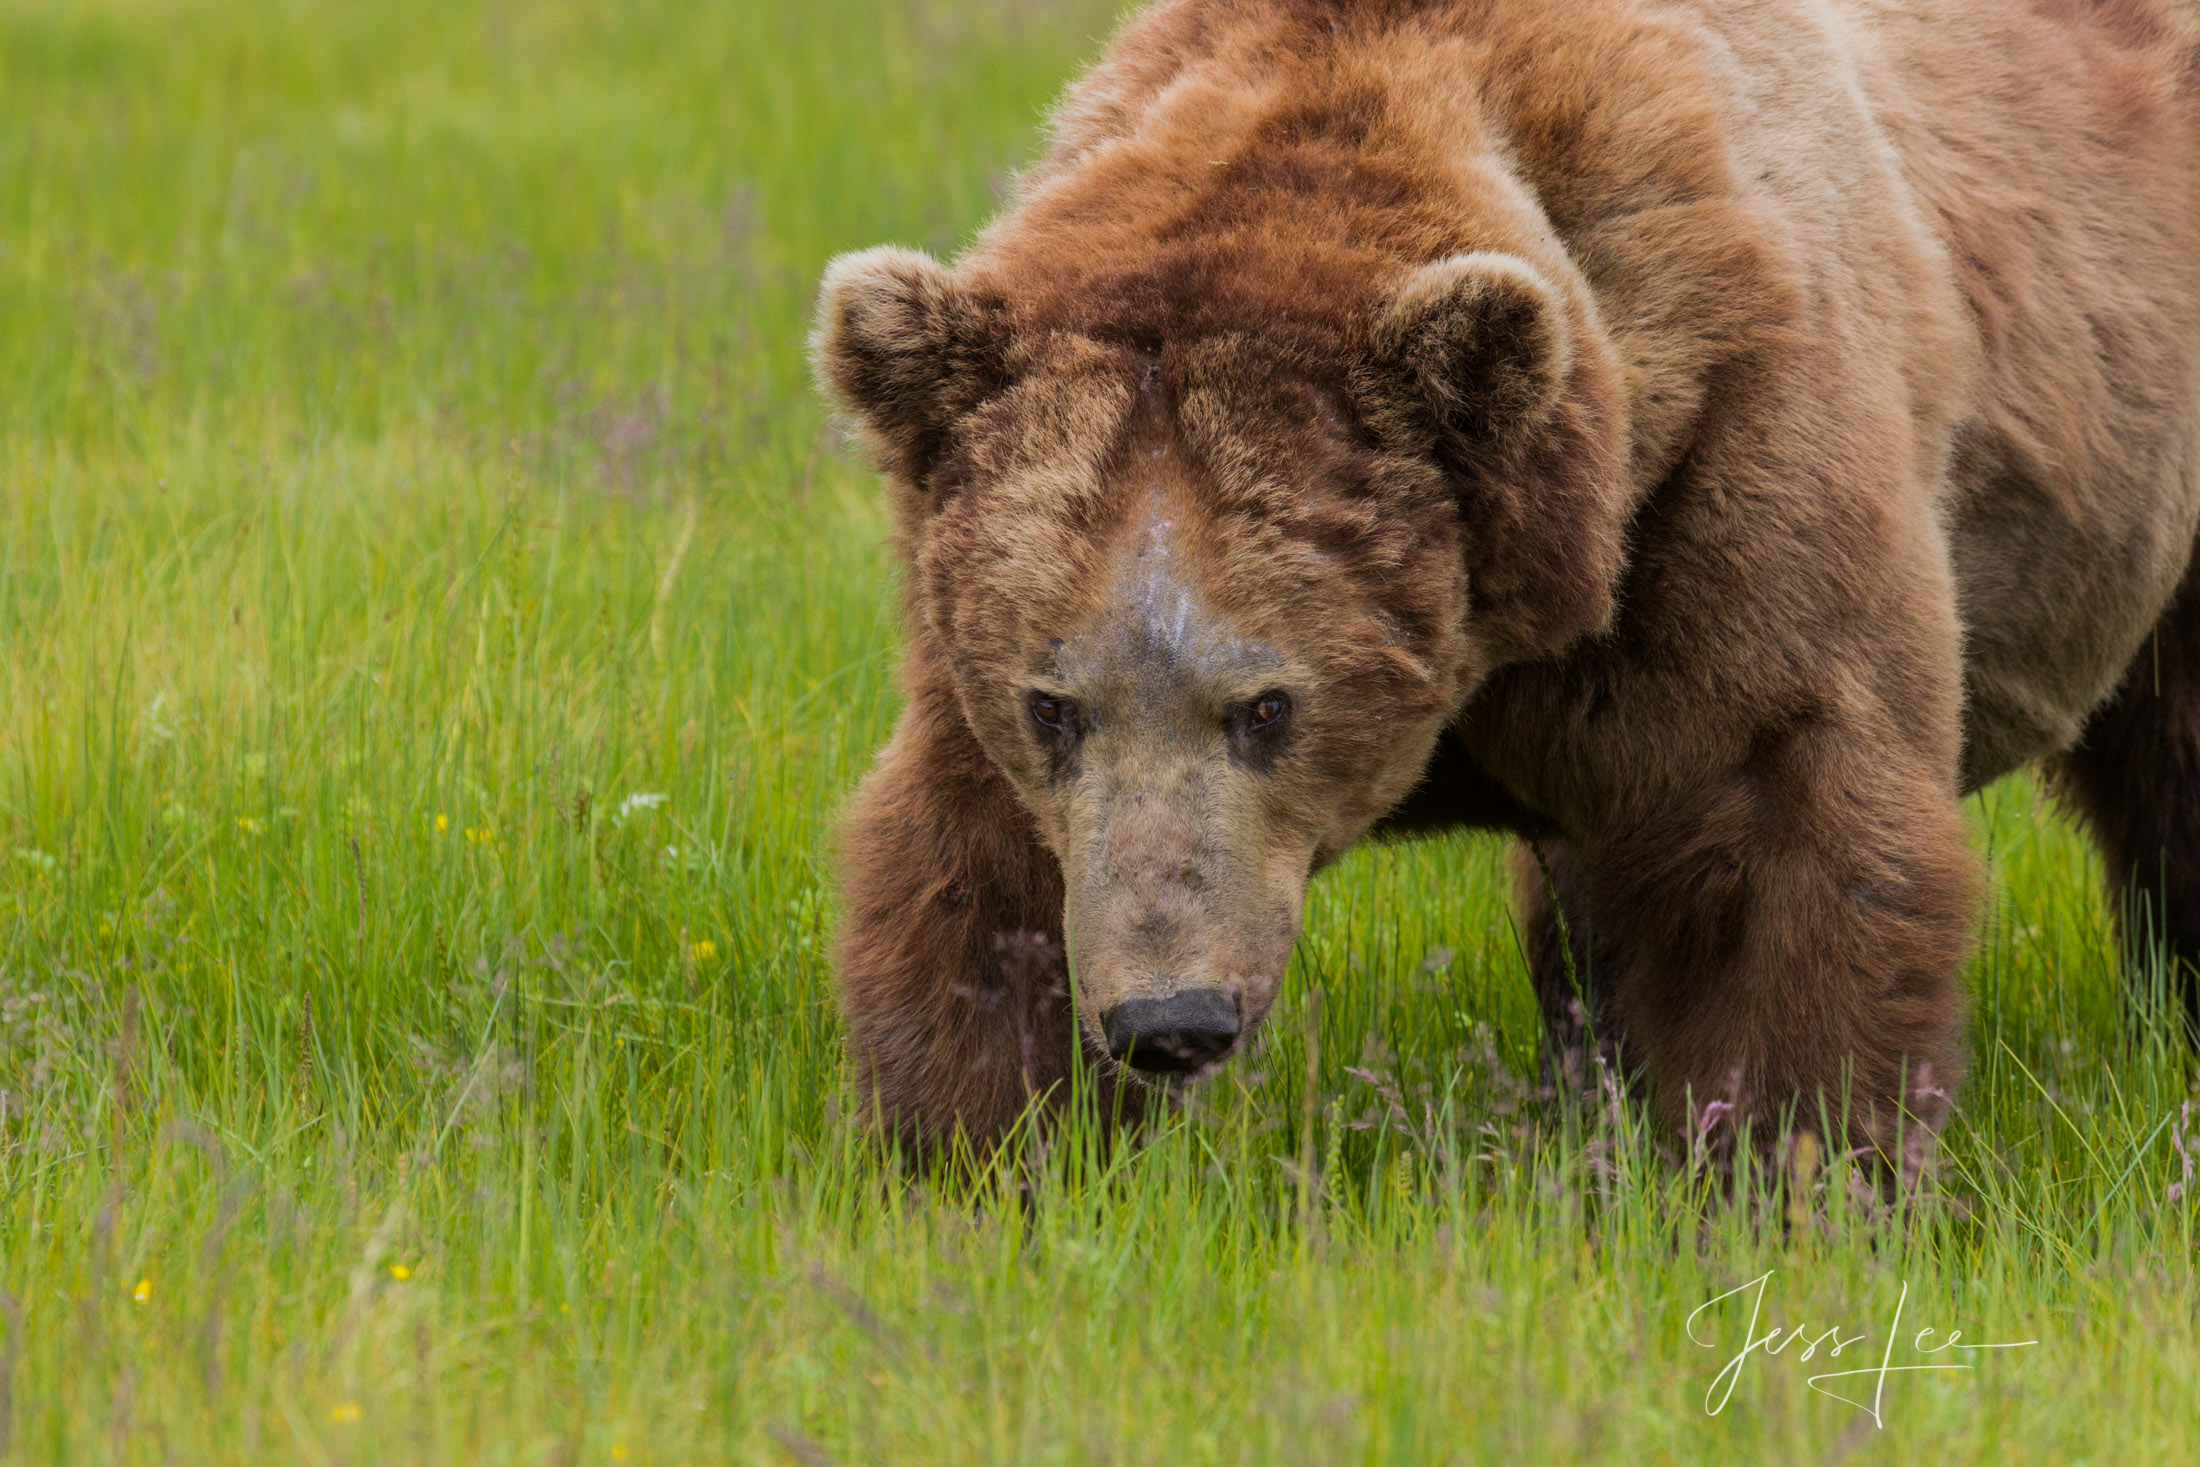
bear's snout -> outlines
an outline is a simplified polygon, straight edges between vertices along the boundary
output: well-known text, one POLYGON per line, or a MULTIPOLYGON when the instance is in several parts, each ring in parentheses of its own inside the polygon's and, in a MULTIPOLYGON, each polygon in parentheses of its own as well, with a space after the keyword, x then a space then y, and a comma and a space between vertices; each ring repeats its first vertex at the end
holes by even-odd
POLYGON ((1159 1074, 1188 1073, 1221 1059, 1231 1048, 1242 1030, 1237 1001, 1228 994, 1216 989, 1190 989, 1161 998, 1127 1000, 1103 1012, 1101 1021, 1111 1057, 1136 1069, 1159 1074))

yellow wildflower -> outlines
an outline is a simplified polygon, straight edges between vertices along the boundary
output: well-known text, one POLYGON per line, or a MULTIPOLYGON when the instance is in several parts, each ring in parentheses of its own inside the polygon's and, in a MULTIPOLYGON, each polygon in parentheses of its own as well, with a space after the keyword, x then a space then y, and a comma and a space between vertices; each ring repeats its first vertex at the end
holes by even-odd
POLYGON ((360 1405, 356 1402, 347 1401, 334 1404, 329 1411, 329 1420, 334 1423, 343 1424, 351 1424, 360 1421, 363 1413, 360 1405))
POLYGON ((152 1288, 149 1278, 140 1278, 132 1292, 132 1297, 136 1302, 141 1304, 147 1302, 151 1296, 152 1288))
POLYGON ((400 1263, 393 1263, 388 1266, 389 1274, 392 1279, 401 1282, 408 1280, 412 1276, 412 1271, 407 1265, 400 1263))
POLYGON ((718 950, 714 940, 704 939, 693 943, 692 955, 695 962, 699 965, 709 963, 717 957, 718 950))
POLYGON ((465 831, 465 836, 469 843, 477 845, 485 845, 491 843, 494 839, 493 831, 486 827, 468 827, 465 831))
POLYGON ((628 1449, 624 1443, 614 1443, 610 1449, 610 1454, 613 1460, 622 1462, 627 1460, 629 1455, 628 1449))
POLYGON ((434 816, 433 825, 436 832, 440 834, 448 831, 450 823, 449 818, 446 814, 439 813, 434 816))

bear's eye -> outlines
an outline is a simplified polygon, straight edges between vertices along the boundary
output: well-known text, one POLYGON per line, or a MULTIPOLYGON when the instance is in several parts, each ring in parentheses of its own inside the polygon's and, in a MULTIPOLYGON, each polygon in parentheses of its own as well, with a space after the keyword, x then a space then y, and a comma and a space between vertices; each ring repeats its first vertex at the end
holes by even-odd
POLYGON ((1070 699, 1035 692, 1029 696, 1028 705, 1033 720, 1050 733, 1063 734, 1074 732, 1077 721, 1076 707, 1070 699))
POLYGON ((1271 770, 1294 741, 1294 734, 1289 724, 1294 702, 1289 692, 1281 689, 1271 689, 1253 698, 1236 704, 1227 713, 1227 724, 1230 758, 1243 767, 1258 771, 1271 770))
POLYGON ((1253 732, 1262 732, 1273 728, 1278 725, 1288 716, 1291 706, 1288 694, 1280 690, 1272 690, 1254 701, 1249 711, 1248 729, 1253 732))

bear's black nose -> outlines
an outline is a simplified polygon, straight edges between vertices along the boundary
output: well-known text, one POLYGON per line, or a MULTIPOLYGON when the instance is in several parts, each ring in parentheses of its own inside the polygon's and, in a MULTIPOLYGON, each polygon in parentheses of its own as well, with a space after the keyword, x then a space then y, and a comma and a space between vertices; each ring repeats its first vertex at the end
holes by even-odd
POLYGON ((1181 1073, 1197 1069, 1227 1053, 1241 1030, 1236 1002, 1226 993, 1210 989, 1193 989, 1164 998, 1128 1000, 1102 1013, 1102 1026, 1113 1058, 1152 1073, 1181 1073))

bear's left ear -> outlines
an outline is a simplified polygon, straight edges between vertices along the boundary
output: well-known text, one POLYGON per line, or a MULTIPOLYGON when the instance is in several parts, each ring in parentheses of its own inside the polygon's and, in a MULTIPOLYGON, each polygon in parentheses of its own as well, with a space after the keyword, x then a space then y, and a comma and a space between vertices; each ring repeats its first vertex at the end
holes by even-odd
POLYGON ((1370 321, 1352 386, 1363 420, 1388 449, 1433 462, 1452 483, 1460 503, 1475 630, 1500 663, 1548 655, 1609 624, 1623 558, 1625 519, 1631 502, 1615 359, 1603 336, 1577 331, 1559 289, 1527 260, 1479 250, 1421 265, 1398 282, 1370 321))
POLYGON ((1005 303, 967 287, 931 256, 914 250, 881 247, 837 257, 824 273, 811 349, 814 369, 833 399, 863 423, 882 468, 920 491, 939 459, 953 424, 1006 384, 1007 323, 1005 303))
POLYGON ((1523 259, 1488 251, 1451 256, 1416 269, 1395 287, 1370 326, 1361 396, 1375 430, 1395 446, 1417 448, 1456 468, 1501 457, 1548 421, 1566 384, 1572 355, 1563 307, 1550 283, 1523 259))

